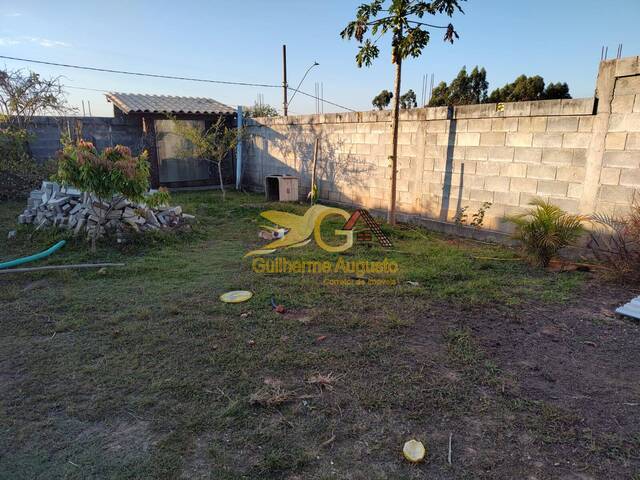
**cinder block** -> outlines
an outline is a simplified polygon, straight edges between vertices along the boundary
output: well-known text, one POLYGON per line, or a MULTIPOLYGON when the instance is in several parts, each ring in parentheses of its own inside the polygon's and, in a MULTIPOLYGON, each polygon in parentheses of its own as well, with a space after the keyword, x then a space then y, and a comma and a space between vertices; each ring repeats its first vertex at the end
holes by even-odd
POLYGON ((484 202, 494 202, 494 193, 491 191, 475 189, 470 189, 469 199, 473 201, 484 202))
POLYGON ((622 169, 621 171, 619 184, 624 186, 639 187, 640 185, 640 169, 622 169))
POLYGON ((466 147, 466 159, 471 160, 487 160, 488 156, 489 149, 486 147, 466 147))
POLYGON ((377 145, 379 142, 379 135, 377 134, 370 133, 365 135, 365 142, 366 144, 377 145))
POLYGON ((494 192, 494 203, 497 204, 513 206, 518 206, 520 198, 520 193, 511 191, 509 192, 494 192))
POLYGON ((486 190, 497 192, 508 192, 510 184, 510 178, 501 176, 490 176, 485 178, 484 184, 486 190))
POLYGON ((540 163, 542 158, 542 148, 515 148, 514 161, 524 163, 540 163))
POLYGON ((610 132, 606 134, 605 150, 625 150, 625 145, 627 134, 626 132, 610 132))
POLYGON ((580 182, 584 180, 585 174, 585 168, 576 166, 559 166, 557 169, 556 179, 562 181, 576 182, 580 182))
POLYGON ((578 128, 579 118, 575 116, 569 116, 567 117, 552 117, 548 118, 547 129, 548 132, 577 132, 578 128))
POLYGON ((640 113, 629 113, 625 114, 611 114, 609 118, 609 132, 640 132, 640 113))
POLYGON ((565 133, 562 144, 563 148, 588 148, 590 144, 592 136, 591 133, 565 133))
POLYGON ((606 202, 617 203, 631 204, 634 198, 634 188, 623 186, 615 186, 603 185, 600 186, 599 199, 606 202))
POLYGON ((637 168, 640 166, 640 156, 637 152, 631 151, 606 151, 603 156, 603 166, 608 167, 637 168))
POLYGON ((503 118, 496 118, 492 119, 492 124, 491 128, 492 132, 516 132, 518 129, 518 117, 505 117, 503 118))
POLYGON ((611 113, 632 113, 633 111, 635 99, 635 94, 630 94, 622 95, 616 94, 613 99, 611 103, 611 113))
POLYGON ((563 133, 534 133, 532 147, 558 148, 562 146, 563 133))
POLYGON ((491 132, 491 119, 469 119, 467 126, 467 132, 491 132))
POLYGON ((573 155, 572 164, 576 166, 586 166, 586 162, 587 150, 585 149, 574 149, 573 151, 573 155))
POLYGON ((594 105, 595 99, 592 98, 581 99, 561 99, 562 109, 562 115, 585 115, 592 114, 594 109, 594 105))
POLYGON ((525 133, 520 132, 516 133, 508 133, 506 137, 506 145, 516 147, 531 147, 532 143, 533 135, 532 133, 525 133))
POLYGON ((531 115, 535 116, 552 115, 560 115, 562 112, 562 100, 546 100, 544 101, 538 101, 532 102, 531 109, 531 115))
POLYGON ((640 150, 640 133, 628 133, 627 136, 625 148, 628 150, 640 150))
POLYGON ((583 196, 584 187, 582 183, 570 183, 568 187, 568 191, 567 196, 571 198, 575 198, 579 199, 583 196))
POLYGON ((549 197, 548 201, 554 205, 569 213, 574 213, 574 214, 579 212, 579 200, 570 198, 549 197))
POLYGON ((616 168, 602 167, 600 174, 600 184, 605 185, 618 185, 620 178, 620 168, 616 168))
POLYGON ((546 148, 542 150, 542 164, 571 164, 573 157, 573 151, 570 149, 546 148))
POLYGON ((438 146, 444 146, 453 145, 455 140, 451 134, 447 133, 438 133, 437 136, 437 140, 436 142, 438 146))
POLYGON ((505 163, 501 164, 500 175, 510 177, 522 178, 526 177, 527 168, 527 164, 523 163, 505 163))
POLYGON ((554 180, 556 175, 557 168, 555 166, 547 165, 535 165, 531 164, 527 166, 527 178, 542 180, 554 180))
POLYGON ((537 193, 539 195, 551 195, 566 196, 568 191, 568 182, 555 181, 549 180, 538 180, 537 193))
POLYGON ((463 132, 465 133, 456 133, 456 144, 463 146, 480 146, 480 133, 463 132))
POLYGON ((512 192, 527 193, 535 194, 537 191, 537 184, 538 180, 531 178, 512 178, 510 184, 510 189, 512 192))
POLYGON ((630 94, 640 93, 640 78, 639 74, 634 76, 631 76, 619 78, 616 79, 615 88, 615 92, 616 96, 630 94))
POLYGON ((367 144, 356 144, 355 146, 355 150, 356 154, 361 155, 367 155, 371 154, 371 145, 367 144))
POLYGON ((539 132, 545 132, 547 125, 547 117, 522 117, 518 119, 518 131, 527 133, 532 132, 532 133, 539 132))
MULTIPOLYGON (((399 133, 398 136, 398 145, 411 145, 413 142, 413 135, 415 134, 409 133, 399 133)), ((355 142, 354 140, 354 143, 364 143, 364 137, 362 141, 355 142)))
POLYGON ((497 132, 487 132, 481 133, 480 142, 481 146, 505 146, 506 133, 502 132, 497 132))
POLYGON ((514 155, 514 147, 503 147, 497 146, 495 147, 489 147, 487 155, 488 160, 507 162, 513 161, 514 155))
POLYGON ((593 120, 594 118, 592 114, 591 116, 585 117, 580 117, 580 122, 578 125, 578 131, 581 132, 589 132, 593 131, 593 120))
POLYGON ((431 133, 443 133, 447 131, 449 121, 447 120, 434 120, 432 121, 428 121, 427 124, 427 131, 431 133))
POLYGON ((489 161, 477 161, 476 166, 476 174, 481 175, 489 176, 494 175, 500 175, 500 163, 489 161))
POLYGON ((542 197, 536 194, 521 193, 520 196, 520 205, 521 207, 525 207, 530 206, 532 201, 540 199, 542 197))

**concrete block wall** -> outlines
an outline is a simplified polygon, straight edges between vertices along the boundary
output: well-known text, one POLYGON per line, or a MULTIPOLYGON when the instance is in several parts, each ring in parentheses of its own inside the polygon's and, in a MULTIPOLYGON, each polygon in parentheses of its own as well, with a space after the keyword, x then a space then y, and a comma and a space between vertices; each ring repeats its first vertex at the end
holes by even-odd
MULTIPOLYGON (((544 198, 570 212, 590 213, 603 210, 621 213, 631 205, 636 188, 640 188, 640 70, 637 57, 626 59, 602 62, 597 83, 597 96, 593 98, 509 103, 500 112, 495 104, 415 109, 402 112, 399 133, 397 199, 398 211, 402 214, 450 222, 460 208, 466 207, 470 217, 485 202, 492 202, 485 221, 485 227, 508 231, 504 216, 523 211, 534 197, 544 198)), ((244 167, 244 182, 260 190, 265 174, 290 174, 300 176, 300 193, 305 196, 310 188, 314 140, 318 137, 320 144, 317 172, 320 197, 328 201, 380 210, 389 205, 391 137, 390 111, 363 112, 254 119, 249 122, 250 135, 244 167)))
POLYGON ((33 135, 29 143, 32 154, 37 160, 42 161, 53 158, 61 147, 60 138, 63 133, 70 132, 75 135, 79 129, 83 138, 92 141, 99 149, 120 144, 127 146, 135 153, 139 153, 142 148, 143 133, 140 121, 135 119, 124 117, 36 117, 30 130, 33 135))

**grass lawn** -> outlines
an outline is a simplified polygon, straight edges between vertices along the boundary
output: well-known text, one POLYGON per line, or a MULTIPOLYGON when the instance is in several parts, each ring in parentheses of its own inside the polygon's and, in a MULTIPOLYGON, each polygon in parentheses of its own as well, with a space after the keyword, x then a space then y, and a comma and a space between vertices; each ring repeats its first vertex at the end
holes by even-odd
MULTIPOLYGON (((639 324, 610 315, 611 308, 639 293, 631 288, 604 285, 585 273, 546 273, 527 266, 510 249, 446 237, 413 227, 384 228, 394 244, 392 250, 359 244, 344 254, 345 259, 394 260, 400 265, 396 285, 331 285, 325 278, 354 280, 351 275, 258 274, 242 255, 267 243, 257 237, 262 211, 270 208, 303 214, 303 205, 266 204, 261 196, 232 193, 224 204, 217 192, 174 194, 174 202, 199 218, 194 230, 176 235, 155 235, 118 248, 101 245, 93 256, 85 243, 73 239, 59 252, 39 265, 104 261, 126 262, 126 266, 101 272, 90 270, 0 275, 0 479, 170 479, 546 479, 640 479, 640 333, 639 324), (425 463, 410 465, 401 457, 402 444, 411 437, 423 441, 428 451, 425 463), (223 304, 217 296, 232 289, 251 289, 255 296, 244 304, 223 304), (284 315, 271 310, 271 297, 288 308, 284 315)), ((0 261, 40 251, 67 234, 19 229, 16 240, 5 239, 23 203, 0 204, 0 261)), ((321 251, 313 244, 279 253, 291 259, 335 260, 338 256, 321 251)))

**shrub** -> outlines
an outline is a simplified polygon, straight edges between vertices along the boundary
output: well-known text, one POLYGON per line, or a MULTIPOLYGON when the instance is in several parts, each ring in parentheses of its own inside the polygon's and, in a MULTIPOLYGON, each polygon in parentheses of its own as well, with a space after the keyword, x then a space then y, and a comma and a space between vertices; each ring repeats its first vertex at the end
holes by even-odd
POLYGON ((0 129, 0 200, 16 199, 26 196, 29 191, 37 187, 43 179, 47 178, 54 172, 55 166, 54 162, 38 163, 31 157, 28 146, 29 135, 26 130, 13 127, 0 129))
MULTIPOLYGON (((111 202, 115 196, 135 201, 141 201, 149 186, 149 169, 146 152, 138 156, 133 156, 129 148, 121 145, 107 148, 99 153, 91 142, 80 140, 73 142, 66 138, 63 142, 63 149, 59 152, 57 180, 64 185, 70 185, 95 196, 100 206, 106 201, 111 202)), ((98 221, 97 227, 93 230, 92 241, 92 250, 95 250, 95 242, 106 220, 105 208, 95 208, 92 201, 92 208, 98 221)))
POLYGON ((535 264, 546 267, 552 258, 556 256, 559 250, 574 243, 584 231, 582 224, 588 217, 570 214, 542 199, 535 199, 529 204, 535 207, 522 214, 508 217, 506 219, 515 225, 514 238, 520 241, 526 254, 535 264))
POLYGON ((587 246, 593 254, 596 259, 602 262, 603 266, 611 278, 620 281, 640 282, 640 205, 634 203, 628 216, 620 217, 611 215, 597 214, 591 218, 595 228, 590 233, 590 240, 587 246))

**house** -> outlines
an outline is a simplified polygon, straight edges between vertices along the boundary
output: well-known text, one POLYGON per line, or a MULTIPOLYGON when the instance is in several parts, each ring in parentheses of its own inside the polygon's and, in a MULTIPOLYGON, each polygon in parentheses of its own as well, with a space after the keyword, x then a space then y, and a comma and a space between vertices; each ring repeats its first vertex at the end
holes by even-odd
MULTIPOLYGON (((207 129, 222 116, 228 127, 236 127, 236 110, 211 98, 203 98, 111 92, 106 95, 107 100, 113 104, 115 117, 131 120, 140 125, 143 135, 144 148, 148 150, 149 154, 152 187, 164 186, 170 188, 201 187, 219 185, 217 166, 203 159, 193 158, 184 158, 179 153, 185 140, 174 132, 175 126, 174 122, 187 122, 207 129)), ((231 154, 222 164, 224 184, 234 183, 234 158, 231 154)))

